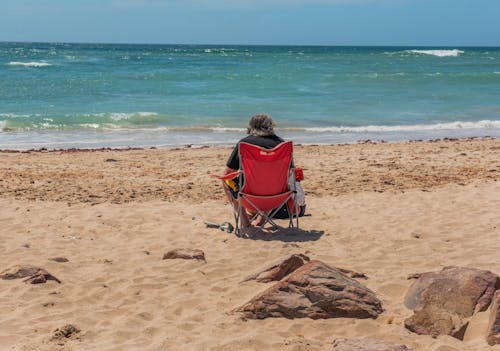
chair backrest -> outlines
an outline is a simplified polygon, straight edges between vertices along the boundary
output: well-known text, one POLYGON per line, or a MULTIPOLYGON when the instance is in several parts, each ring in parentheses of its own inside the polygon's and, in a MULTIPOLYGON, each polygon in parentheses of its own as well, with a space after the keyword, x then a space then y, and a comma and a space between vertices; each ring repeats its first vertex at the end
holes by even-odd
POLYGON ((288 191, 288 179, 290 167, 293 159, 293 145, 292 141, 286 141, 271 149, 266 149, 255 145, 242 142, 239 145, 240 168, 244 175, 244 184, 240 192, 258 196, 268 196, 280 194, 288 191))

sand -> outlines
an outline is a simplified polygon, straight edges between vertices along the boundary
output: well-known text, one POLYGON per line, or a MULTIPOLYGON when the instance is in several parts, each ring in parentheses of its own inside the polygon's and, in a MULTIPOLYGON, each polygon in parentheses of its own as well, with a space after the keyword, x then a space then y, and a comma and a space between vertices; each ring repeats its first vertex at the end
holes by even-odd
POLYGON ((416 350, 443 351, 500 350, 500 345, 491 348, 485 341, 488 311, 474 316, 463 342, 448 336, 435 337, 415 335, 404 328, 403 321, 413 313, 403 305, 403 298, 412 281, 406 280, 410 273, 441 270, 444 266, 454 265, 486 269, 500 274, 500 139, 315 146, 295 146, 295 162, 304 168, 308 216, 300 219, 301 231, 272 234, 256 233, 248 240, 204 226, 203 220, 216 222, 231 221, 232 215, 219 183, 208 175, 222 172, 230 148, 150 150, 0 153, 0 271, 16 265, 29 264, 44 268, 62 281, 33 285, 17 280, 0 280, 0 350, 331 350, 334 338, 351 337, 372 337, 403 344, 416 350), (331 265, 363 272, 369 277, 361 282, 374 291, 384 304, 385 312, 375 320, 335 319, 324 320, 294 319, 243 320, 232 311, 271 285, 251 281, 240 283, 244 278, 279 258, 293 253, 302 253, 331 265), (173 248, 201 249, 205 252, 206 262, 194 260, 162 260, 163 254, 173 248), (68 338, 53 337, 55 330, 71 323, 81 331, 68 338), (63 256, 70 261, 63 264, 49 259, 63 256))

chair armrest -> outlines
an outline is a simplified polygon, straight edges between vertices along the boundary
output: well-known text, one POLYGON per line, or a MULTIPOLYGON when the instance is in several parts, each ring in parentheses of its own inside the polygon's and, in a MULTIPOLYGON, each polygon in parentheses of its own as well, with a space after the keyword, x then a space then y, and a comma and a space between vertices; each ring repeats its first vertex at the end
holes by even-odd
POLYGON ((223 175, 219 175, 211 174, 211 177, 216 178, 222 180, 227 180, 232 179, 238 176, 241 172, 239 170, 234 172, 233 172, 223 175))

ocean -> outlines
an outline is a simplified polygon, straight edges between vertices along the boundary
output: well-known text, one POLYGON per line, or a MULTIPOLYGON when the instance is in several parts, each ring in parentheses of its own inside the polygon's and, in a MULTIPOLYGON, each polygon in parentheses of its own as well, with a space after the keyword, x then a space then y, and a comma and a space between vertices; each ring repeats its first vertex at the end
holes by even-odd
POLYGON ((231 145, 244 136, 247 122, 253 114, 263 112, 272 115, 277 124, 277 133, 282 137, 306 144, 351 143, 369 139, 390 141, 485 136, 500 137, 500 48, 341 47, 307 46, 161 45, 42 43, 24 43, 2 42, 0 46, 0 149, 130 147, 170 147, 186 145, 231 145))

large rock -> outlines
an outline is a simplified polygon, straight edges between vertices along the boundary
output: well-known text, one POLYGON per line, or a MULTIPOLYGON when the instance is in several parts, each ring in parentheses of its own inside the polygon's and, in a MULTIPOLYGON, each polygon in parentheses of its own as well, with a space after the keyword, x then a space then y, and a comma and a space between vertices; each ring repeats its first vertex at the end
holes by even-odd
MULTIPOLYGON (((242 282, 245 282, 250 280, 254 280, 265 283, 273 281, 279 281, 305 264, 310 261, 309 257, 303 254, 293 254, 283 259, 277 261, 256 273, 253 274, 245 278, 242 282)), ((358 272, 342 268, 334 267, 349 277, 367 279, 367 276, 363 273, 358 272)))
POLYGON ((497 290, 494 296, 493 303, 491 308, 487 339, 488 344, 492 346, 496 344, 500 344, 500 290, 497 290))
POLYGON ((300 254, 292 254, 286 258, 276 262, 256 273, 244 279, 243 282, 251 280, 255 280, 261 282, 279 281, 289 274, 293 272, 311 260, 306 255, 300 254))
POLYGON ((490 304, 497 285, 500 281, 499 277, 491 272, 472 268, 452 267, 445 267, 441 272, 428 272, 411 276, 417 279, 410 288, 405 298, 405 305, 410 309, 414 310, 414 315, 405 320, 405 327, 418 334, 430 335, 434 337, 441 335, 450 335, 462 340, 470 318, 474 313, 486 310, 490 304))
POLYGON ((285 279, 277 283, 235 311, 243 313, 244 318, 257 319, 262 319, 270 317, 301 318, 308 317, 313 319, 345 317, 352 318, 376 318, 383 310, 381 303, 373 292, 358 282, 342 273, 339 269, 333 268, 320 261, 314 260, 299 268, 285 279))
POLYGON ((386 341, 376 339, 366 338, 356 338, 350 339, 343 338, 335 340, 333 345, 335 351, 412 351, 404 345, 391 343, 386 341))

